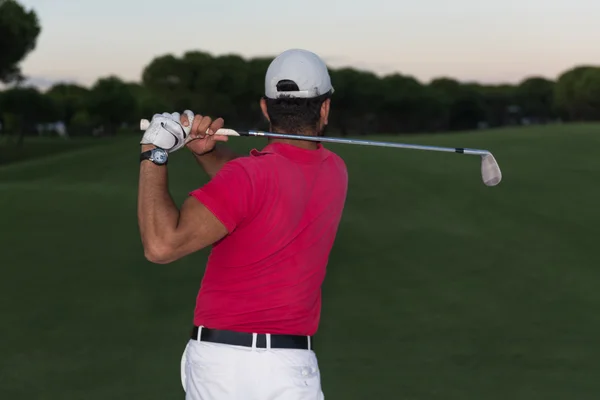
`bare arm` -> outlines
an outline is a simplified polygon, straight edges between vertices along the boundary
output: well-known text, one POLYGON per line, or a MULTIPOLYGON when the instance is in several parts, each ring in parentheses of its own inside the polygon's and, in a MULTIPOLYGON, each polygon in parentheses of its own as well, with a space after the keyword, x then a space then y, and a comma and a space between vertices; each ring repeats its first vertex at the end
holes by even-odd
MULTIPOLYGON (((148 161, 142 161, 140 167, 138 202, 138 220, 145 256, 149 261, 160 264, 169 263, 208 246, 223 238, 227 233, 227 229, 203 204, 193 198, 188 198, 184 203, 180 211, 175 204, 168 190, 168 179, 166 165, 160 166, 148 161)), ((151 150, 151 146, 142 146, 142 151, 151 150)))
POLYGON ((222 168, 224 164, 236 158, 241 157, 228 148, 223 146, 215 146, 213 150, 207 153, 203 154, 192 153, 197 162, 211 179, 215 176, 218 171, 222 168))
MULTIPOLYGON (((224 121, 221 117, 213 121, 209 116, 195 115, 190 133, 191 140, 187 142, 186 146, 193 154, 197 162, 203 169, 211 179, 212 179, 225 163, 239 157, 231 150, 221 145, 217 146, 218 142, 227 142, 229 137, 216 135, 214 133, 224 126, 224 121)), ((188 116, 184 113, 181 117, 181 123, 185 126, 189 126, 188 116)))

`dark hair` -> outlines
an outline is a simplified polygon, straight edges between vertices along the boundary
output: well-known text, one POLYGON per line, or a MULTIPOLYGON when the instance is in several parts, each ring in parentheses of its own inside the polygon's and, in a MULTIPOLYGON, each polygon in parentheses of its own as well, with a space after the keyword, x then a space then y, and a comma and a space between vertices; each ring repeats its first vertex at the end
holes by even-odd
MULTIPOLYGON (((271 124, 274 129, 283 131, 290 134, 297 133, 316 133, 317 125, 320 119, 320 113, 321 107, 324 101, 332 96, 330 91, 326 93, 312 98, 295 98, 285 95, 276 99, 265 98, 268 113, 271 124)), ((279 92, 299 91, 298 85, 295 82, 288 80, 283 80, 276 85, 279 92)))

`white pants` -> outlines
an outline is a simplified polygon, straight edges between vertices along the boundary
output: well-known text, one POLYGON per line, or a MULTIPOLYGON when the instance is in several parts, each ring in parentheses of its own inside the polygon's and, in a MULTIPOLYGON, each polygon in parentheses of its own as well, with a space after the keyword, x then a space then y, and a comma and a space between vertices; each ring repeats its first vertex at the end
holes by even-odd
POLYGON ((324 400, 320 379, 320 373, 316 356, 312 350, 281 349, 266 349, 235 346, 190 340, 185 348, 181 362, 181 377, 187 400, 324 400))

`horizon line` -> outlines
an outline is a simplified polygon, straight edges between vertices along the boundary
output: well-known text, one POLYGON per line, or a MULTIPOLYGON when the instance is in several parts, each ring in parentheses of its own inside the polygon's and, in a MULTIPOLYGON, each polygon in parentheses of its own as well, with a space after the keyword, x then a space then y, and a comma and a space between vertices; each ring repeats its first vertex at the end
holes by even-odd
MULTIPOLYGON (((125 79, 117 73, 110 73, 98 76, 89 84, 83 83, 80 78, 69 78, 65 77, 55 78, 37 75, 27 76, 20 86, 25 87, 34 87, 41 91, 45 91, 56 85, 63 84, 71 84, 90 89, 98 80, 111 77, 115 77, 126 83, 143 84, 142 79, 143 70, 154 61, 159 58, 172 57, 179 59, 190 53, 202 53, 217 58, 232 56, 238 57, 247 62, 258 59, 274 59, 278 55, 264 55, 246 56, 233 52, 223 52, 217 53, 199 49, 178 52, 170 52, 154 56, 141 70, 138 79, 125 79)), ((333 66, 327 60, 336 59, 335 55, 331 57, 321 57, 330 71, 345 69, 352 69, 358 72, 373 74, 380 79, 391 76, 399 75, 405 77, 414 79, 421 84, 425 86, 438 79, 450 79, 464 85, 471 84, 496 87, 501 86, 517 86, 528 79, 541 78, 556 82, 561 75, 576 68, 585 67, 600 68, 600 64, 584 63, 579 64, 575 63, 570 67, 553 77, 540 73, 534 73, 526 74, 517 80, 482 81, 475 79, 463 79, 447 74, 441 74, 427 80, 419 78, 414 74, 405 73, 399 70, 395 70, 391 72, 382 72, 362 66, 357 66, 350 63, 333 66)), ((5 84, 0 81, 0 91, 17 86, 13 84, 5 84)))

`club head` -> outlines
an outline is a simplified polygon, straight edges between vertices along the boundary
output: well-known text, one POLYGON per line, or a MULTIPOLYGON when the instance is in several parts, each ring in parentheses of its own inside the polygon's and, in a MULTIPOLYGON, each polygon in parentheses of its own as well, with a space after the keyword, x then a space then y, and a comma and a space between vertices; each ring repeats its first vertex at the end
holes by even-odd
POLYGON ((502 178, 502 174, 498 164, 494 157, 491 153, 482 156, 481 167, 482 178, 485 185, 488 186, 495 186, 499 184, 502 178))

